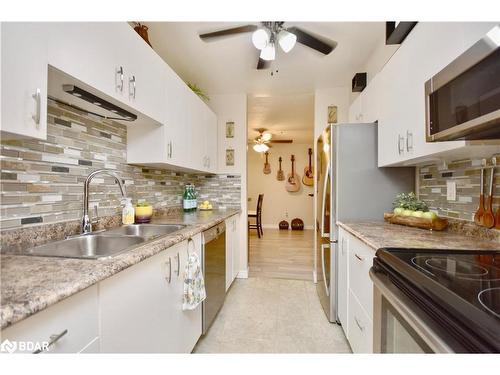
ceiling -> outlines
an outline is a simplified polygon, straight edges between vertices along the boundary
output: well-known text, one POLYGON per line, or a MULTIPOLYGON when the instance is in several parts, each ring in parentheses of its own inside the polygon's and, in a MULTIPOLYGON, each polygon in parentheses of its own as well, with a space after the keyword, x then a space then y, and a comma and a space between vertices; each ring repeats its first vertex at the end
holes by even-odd
POLYGON ((258 135, 257 128, 267 128, 273 135, 273 139, 291 139, 296 143, 312 143, 314 130, 314 94, 302 94, 300 95, 275 95, 271 96, 249 95, 247 101, 248 140, 252 140, 258 135))
POLYGON ((269 70, 256 70, 258 51, 251 43, 251 33, 222 38, 209 42, 201 41, 198 34, 246 24, 248 22, 145 22, 149 29, 149 40, 157 52, 185 81, 194 83, 210 94, 247 93, 251 94, 284 95, 311 93, 317 88, 322 88, 349 85, 354 72, 362 66, 377 45, 383 42, 385 35, 385 22, 288 22, 284 25, 294 25, 309 31, 318 36, 332 39, 338 42, 338 46, 333 52, 326 56, 305 46, 299 44, 287 54, 278 49, 277 57, 272 66, 273 70, 278 72, 271 76, 269 70))

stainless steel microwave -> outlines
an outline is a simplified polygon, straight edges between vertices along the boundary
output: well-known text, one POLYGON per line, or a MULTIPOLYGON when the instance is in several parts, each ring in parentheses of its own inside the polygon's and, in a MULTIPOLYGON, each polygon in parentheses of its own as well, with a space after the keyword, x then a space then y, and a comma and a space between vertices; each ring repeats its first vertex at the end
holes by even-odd
POLYGON ((483 140, 500 139, 500 25, 497 25, 471 47, 442 70, 425 83, 426 123, 427 142, 457 140, 483 140))

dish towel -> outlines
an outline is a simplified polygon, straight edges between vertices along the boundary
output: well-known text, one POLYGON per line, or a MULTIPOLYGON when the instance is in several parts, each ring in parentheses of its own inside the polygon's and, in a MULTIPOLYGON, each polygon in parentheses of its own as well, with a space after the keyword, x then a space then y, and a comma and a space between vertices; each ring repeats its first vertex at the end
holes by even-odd
POLYGON ((184 285, 183 302, 182 306, 183 310, 194 310, 206 297, 206 293, 202 269, 200 259, 196 253, 193 252, 189 254, 184 273, 184 285))

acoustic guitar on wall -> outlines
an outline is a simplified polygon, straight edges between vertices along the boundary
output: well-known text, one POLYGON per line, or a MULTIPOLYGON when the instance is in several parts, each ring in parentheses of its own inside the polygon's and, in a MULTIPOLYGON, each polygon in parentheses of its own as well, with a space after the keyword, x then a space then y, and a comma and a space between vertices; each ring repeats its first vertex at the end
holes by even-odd
POLYGON ((277 173, 277 180, 280 181, 286 180, 285 179, 284 171, 282 169, 282 158, 280 155, 279 160, 279 169, 277 173))
POLYGON ((303 184, 307 186, 313 186, 314 182, 314 174, 312 166, 312 149, 310 148, 308 149, 309 159, 309 164, 304 169, 304 175, 302 179, 303 184))
POLYGON ((265 152, 265 154, 266 160, 264 165, 263 172, 265 174, 270 174, 271 172, 271 167, 268 161, 268 156, 269 152, 265 152))
POLYGON ((286 184, 286 190, 289 192, 295 192, 299 191, 300 187, 300 177, 296 174, 295 169, 295 158, 293 154, 291 157, 292 168, 291 173, 288 174, 286 184))

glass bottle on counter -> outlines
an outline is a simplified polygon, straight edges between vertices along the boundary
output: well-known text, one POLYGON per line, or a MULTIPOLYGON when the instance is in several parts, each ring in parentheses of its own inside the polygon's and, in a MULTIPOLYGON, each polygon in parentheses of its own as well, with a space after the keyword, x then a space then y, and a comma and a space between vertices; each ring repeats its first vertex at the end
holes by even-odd
POLYGON ((190 211, 190 207, 189 190, 189 185, 185 185, 184 194, 183 192, 182 200, 183 210, 184 212, 188 212, 190 211))
POLYGON ((191 208, 192 206, 192 211, 196 211, 197 209, 197 193, 194 185, 191 185, 191 193, 192 201, 191 208))

